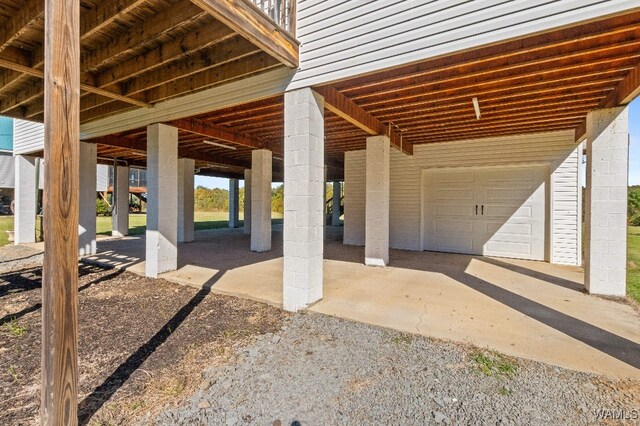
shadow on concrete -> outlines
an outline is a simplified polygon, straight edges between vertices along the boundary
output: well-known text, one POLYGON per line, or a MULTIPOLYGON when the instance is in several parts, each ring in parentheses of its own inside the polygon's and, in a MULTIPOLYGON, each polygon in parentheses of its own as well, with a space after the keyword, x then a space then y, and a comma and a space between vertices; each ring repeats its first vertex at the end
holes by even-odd
POLYGON ((502 261, 495 258, 483 257, 477 259, 482 261, 511 271, 523 275, 550 283, 567 289, 576 291, 581 293, 585 293, 585 287, 580 283, 552 275, 537 271, 517 265, 502 261))

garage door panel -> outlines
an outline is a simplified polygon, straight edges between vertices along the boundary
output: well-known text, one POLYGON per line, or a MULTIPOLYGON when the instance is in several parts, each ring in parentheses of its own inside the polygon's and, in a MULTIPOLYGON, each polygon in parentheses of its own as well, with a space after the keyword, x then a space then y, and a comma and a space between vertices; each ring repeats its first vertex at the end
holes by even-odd
POLYGON ((485 244, 485 252, 491 253, 490 256, 507 257, 518 257, 527 258, 532 256, 532 246, 530 243, 520 242, 490 241, 485 244))
POLYGON ((424 187, 424 207, 425 221, 424 248, 430 250, 543 260, 545 255, 545 223, 546 219, 545 198, 547 167, 528 166, 527 167, 487 168, 425 172, 424 187), (464 217, 464 221, 456 220, 464 217))
POLYGON ((474 191, 471 189, 454 189, 448 188, 446 189, 436 189, 435 192, 435 197, 434 197, 436 201, 450 201, 465 200, 469 201, 474 199, 474 191))
POLYGON ((470 217, 474 216, 474 205, 463 205, 461 206, 453 204, 451 205, 435 205, 435 214, 437 217, 441 217, 445 218, 450 217, 470 217))

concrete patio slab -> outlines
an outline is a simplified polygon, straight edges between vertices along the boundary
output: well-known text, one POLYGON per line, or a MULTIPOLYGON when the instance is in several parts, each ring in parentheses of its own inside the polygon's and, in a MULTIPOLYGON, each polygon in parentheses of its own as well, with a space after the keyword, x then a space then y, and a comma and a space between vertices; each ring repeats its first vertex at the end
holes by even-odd
MULTIPOLYGON (((619 377, 640 378, 640 315, 631 305, 584 294, 582 269, 539 262, 438 253, 390 250, 391 267, 384 268, 363 266, 364 248, 342 245, 340 228, 329 228, 325 249, 324 274, 324 298, 311 307, 311 311, 437 338, 463 342, 517 356, 567 368, 619 377)), ((216 292, 257 300, 279 306, 282 300, 282 244, 281 227, 274 227, 273 251, 261 253, 249 252, 249 238, 239 229, 228 229, 196 233, 196 242, 179 245, 179 271, 162 274, 162 278, 178 283, 210 288, 216 292)), ((98 241, 99 253, 90 260, 144 274, 144 237, 130 237, 123 239, 98 241)))

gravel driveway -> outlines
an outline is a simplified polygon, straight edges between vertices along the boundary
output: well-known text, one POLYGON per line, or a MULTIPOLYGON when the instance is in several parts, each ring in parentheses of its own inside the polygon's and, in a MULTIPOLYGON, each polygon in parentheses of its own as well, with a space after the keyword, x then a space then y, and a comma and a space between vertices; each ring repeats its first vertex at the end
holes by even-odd
POLYGON ((634 417, 640 408, 640 382, 616 380, 575 372, 530 361, 516 360, 476 348, 409 335, 373 326, 316 314, 304 313, 291 316, 280 333, 260 336, 254 345, 239 350, 234 364, 205 370, 200 388, 182 407, 162 412, 153 419, 145 418, 142 423, 212 425, 255 424, 259 425, 310 424, 545 424, 598 424, 595 409, 624 409, 624 415, 634 417))

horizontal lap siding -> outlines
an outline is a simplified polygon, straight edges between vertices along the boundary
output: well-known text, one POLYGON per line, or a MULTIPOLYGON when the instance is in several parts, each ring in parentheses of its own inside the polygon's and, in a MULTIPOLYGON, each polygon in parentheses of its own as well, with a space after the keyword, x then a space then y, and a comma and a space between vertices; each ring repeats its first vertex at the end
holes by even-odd
POLYGON ((365 199, 366 195, 365 176, 365 151, 353 151, 345 153, 344 188, 344 235, 343 240, 344 244, 353 245, 364 245, 365 241, 365 199))
POLYGON ((580 185, 579 178, 580 156, 578 147, 556 167, 552 175, 553 197, 553 226, 552 230, 553 254, 552 263, 576 265, 580 263, 581 257, 580 242, 581 222, 579 205, 580 201, 580 185))
POLYGON ((44 149, 44 126, 42 123, 38 123, 16 119, 14 121, 14 154, 27 154, 37 152, 44 149))
POLYGON ((297 37, 300 41, 300 67, 289 88, 292 89, 334 81, 366 73, 511 39, 594 18, 637 8, 637 0, 475 0, 452 0, 444 1, 422 0, 407 1, 399 0, 299 0, 298 5, 298 22, 297 37))
POLYGON ((0 153, 0 188, 6 188, 10 189, 14 188, 15 174, 14 157, 9 153, 0 153))
MULTIPOLYGON (((556 233, 552 239, 554 251, 553 262, 576 264, 579 243, 576 236, 579 231, 579 208, 577 198, 578 185, 578 154, 573 131, 555 132, 434 144, 414 145, 414 156, 407 156, 393 149, 391 154, 390 209, 390 247, 413 250, 421 250, 421 173, 424 168, 478 167, 540 163, 550 164, 555 171, 553 177, 555 190, 553 197, 555 208, 551 219, 556 233)), ((350 244, 364 244, 364 151, 347 152, 345 161, 345 243, 348 239, 350 244), (362 230, 357 239, 347 236, 351 229, 362 230), (347 224, 351 207, 359 213, 351 217, 351 223, 347 224), (350 200, 357 205, 350 206, 350 200)))

